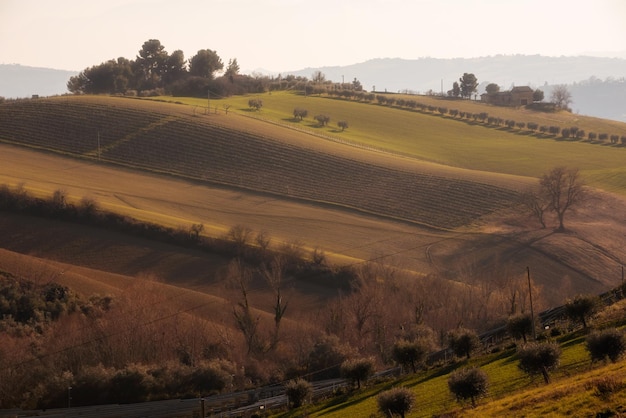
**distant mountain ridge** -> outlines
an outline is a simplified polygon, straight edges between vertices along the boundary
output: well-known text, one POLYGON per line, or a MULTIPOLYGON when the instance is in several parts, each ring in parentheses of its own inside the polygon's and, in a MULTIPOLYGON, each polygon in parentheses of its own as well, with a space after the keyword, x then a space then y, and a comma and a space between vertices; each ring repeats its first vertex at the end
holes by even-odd
POLYGON ((67 89, 66 85, 70 77, 77 75, 78 71, 70 71, 36 67, 24 66, 17 64, 0 64, 0 96, 7 98, 17 98, 32 97, 33 95, 46 96, 57 95, 67 93, 67 89))
MULTIPOLYGON (((503 91, 515 86, 527 85, 544 90, 546 101, 553 85, 569 84, 573 99, 571 107, 574 112, 626 122, 626 59, 585 56, 570 56, 552 57, 537 55, 497 55, 488 57, 443 59, 435 58, 404 59, 396 58, 378 58, 355 64, 344 66, 311 67, 295 71, 284 71, 282 75, 290 74, 310 78, 314 71, 320 70, 328 80, 350 83, 356 78, 366 90, 395 92, 404 91, 419 93, 446 93, 464 72, 474 73, 480 83, 478 93, 482 93, 487 83, 497 83, 503 91)), ((7 98, 30 97, 34 94, 42 96, 63 94, 67 92, 66 82, 79 72, 31 67, 12 64, 0 66, 0 95, 7 98)), ((257 71, 266 74, 271 72, 257 71)))
POLYGON ((537 55, 498 55, 489 57, 444 59, 432 58, 423 58, 411 60, 396 58, 380 58, 346 66, 332 66, 316 68, 307 68, 302 70, 283 73, 310 77, 313 71, 320 70, 330 80, 350 82, 356 77, 367 90, 373 90, 395 92, 407 90, 423 93, 429 90, 440 93, 443 80, 443 92, 447 92, 463 73, 474 73, 481 84, 496 83, 503 89, 507 89, 514 85, 529 85, 536 88, 544 85, 569 84, 587 79, 593 76, 599 79, 626 77, 626 59, 579 56, 550 57, 537 55))
POLYGON ((497 83, 503 91, 515 86, 526 85, 544 90, 546 101, 553 85, 568 84, 573 97, 572 110, 583 114, 626 122, 626 59, 585 56, 571 56, 551 57, 536 55, 497 55, 488 57, 447 59, 423 58, 411 60, 396 58, 379 58, 352 65, 309 68, 297 71, 283 73, 310 78, 314 71, 320 70, 328 80, 351 82, 354 78, 358 79, 366 90, 424 93, 431 92, 446 94, 463 73, 474 73, 479 82, 478 94, 482 93, 487 83, 497 83))

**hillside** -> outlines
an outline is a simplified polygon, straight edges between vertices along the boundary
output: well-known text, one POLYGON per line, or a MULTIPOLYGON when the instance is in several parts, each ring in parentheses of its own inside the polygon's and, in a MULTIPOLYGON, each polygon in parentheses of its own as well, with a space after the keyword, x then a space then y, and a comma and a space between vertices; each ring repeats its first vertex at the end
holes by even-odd
MULTIPOLYGON (((623 147, 573 141, 561 141, 515 130, 487 128, 481 124, 388 107, 313 97, 305 98, 311 112, 326 111, 337 117, 350 116, 351 127, 346 131, 293 121, 289 113, 304 100, 296 95, 274 94, 263 96, 266 105, 259 114, 247 111, 245 98, 232 98, 217 102, 234 104, 232 112, 204 115, 201 100, 183 99, 192 106, 149 101, 98 97, 69 97, 8 103, 0 107, 0 137, 7 144, 21 144, 46 154, 35 154, 13 147, 2 147, 6 160, 0 180, 13 186, 24 182, 28 188, 45 196, 62 187, 76 200, 86 196, 95 198, 103 207, 174 227, 203 223, 207 235, 224 235, 232 225, 246 225, 257 231, 266 231, 277 242, 299 242, 309 250, 320 248, 340 266, 374 258, 423 274, 438 273, 456 282, 460 274, 483 275, 506 262, 508 270, 523 272, 531 264, 545 290, 546 303, 560 302, 564 296, 590 290, 600 291, 616 283, 624 239, 617 209, 624 202, 605 194, 570 216, 570 235, 560 235, 536 229, 537 225, 511 208, 517 191, 536 181, 528 177, 560 162, 580 167, 588 183, 624 191, 623 147), (137 168, 159 176, 136 173, 137 168)), ((525 119, 550 117, 553 123, 571 124, 570 114, 515 113, 513 109, 496 109, 525 119)), ((578 118, 575 122, 588 129, 606 126, 612 131, 624 128, 601 120, 578 118)), ((460 102, 454 105, 479 110, 480 104, 460 102)))
MULTIPOLYGON (((280 269, 280 261, 243 264, 231 253, 152 240, 113 226, 111 230, 69 221, 54 209, 48 219, 22 214, 13 207, 0 213, 0 278, 24 278, 36 284, 57 282, 79 292, 86 310, 43 323, 37 332, 19 323, 0 351, 0 371, 12 370, 0 380, 0 389, 14 396, 7 405, 63 407, 70 384, 79 403, 146 401, 141 394, 198 398, 202 389, 184 386, 199 367, 224 371, 208 390, 242 390, 336 367, 347 355, 375 356, 379 368, 387 367, 394 341, 407 335, 417 322, 431 328, 434 348, 445 344, 440 337, 460 323, 483 331, 496 326, 513 310, 528 310, 528 266, 536 312, 562 304, 565 298, 582 293, 599 293, 620 283, 620 268, 626 252, 623 146, 584 140, 569 140, 406 108, 284 93, 261 96, 265 104, 260 112, 249 110, 246 97, 214 100, 209 113, 203 100, 160 98, 154 101, 107 97, 68 97, 0 103, 0 184, 17 194, 33 194, 36 208, 63 196, 67 211, 92 200, 100 217, 109 211, 145 222, 145 231, 164 225, 187 234, 192 225, 203 225, 203 238, 238 240, 232 230, 248 233, 246 240, 263 253, 266 247, 285 255, 298 254, 322 267, 298 273, 280 269), (579 166, 589 184, 589 199, 566 218, 567 234, 541 228, 515 205, 517 192, 536 183, 536 176, 558 161, 579 166), (95 379, 98 385, 111 385, 129 373, 143 378, 130 398, 113 391, 90 392, 82 379, 95 379), (323 112, 351 121, 347 131, 291 117, 294 106, 306 106, 312 115, 323 112), (32 385, 52 395, 22 397, 32 385), (103 294, 114 297, 110 308, 99 307, 103 294), (289 306, 279 328, 276 319, 289 306)), ((455 102, 463 111, 499 111, 503 117, 616 132, 625 128, 620 124, 563 113, 546 114, 484 107, 477 103, 455 102)), ((494 400, 511 387, 521 388, 527 382, 507 356, 494 355, 494 400)), ((424 400, 434 413, 455 407, 445 393, 444 373, 419 381, 438 388, 438 397, 424 400)), ((349 403, 371 414, 374 398, 367 395, 349 403)), ((333 413, 342 414, 345 404, 332 404, 333 413)))

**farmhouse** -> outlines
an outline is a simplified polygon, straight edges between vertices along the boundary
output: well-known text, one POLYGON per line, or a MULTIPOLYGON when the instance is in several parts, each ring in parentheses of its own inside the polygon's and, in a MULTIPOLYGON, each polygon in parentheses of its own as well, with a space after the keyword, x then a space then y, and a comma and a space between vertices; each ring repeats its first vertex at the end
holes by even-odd
POLYGON ((510 91, 506 91, 489 94, 488 92, 481 95, 481 101, 491 104, 503 106, 522 106, 530 104, 533 102, 533 90, 527 86, 513 87, 510 91))

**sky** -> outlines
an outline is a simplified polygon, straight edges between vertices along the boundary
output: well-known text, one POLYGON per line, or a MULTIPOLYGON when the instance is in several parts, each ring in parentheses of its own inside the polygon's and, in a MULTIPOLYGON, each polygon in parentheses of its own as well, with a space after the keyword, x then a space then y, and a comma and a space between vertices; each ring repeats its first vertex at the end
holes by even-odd
POLYGON ((188 59, 202 49, 215 50, 225 64, 235 57, 243 73, 264 70, 278 72, 296 71, 301 69, 355 64, 376 58, 468 58, 501 54, 579 55, 614 56, 626 58, 626 0, 167 0, 0 0, 0 64, 14 64, 77 71, 120 57, 135 59, 144 42, 150 39, 158 39, 168 52, 182 50, 188 59))

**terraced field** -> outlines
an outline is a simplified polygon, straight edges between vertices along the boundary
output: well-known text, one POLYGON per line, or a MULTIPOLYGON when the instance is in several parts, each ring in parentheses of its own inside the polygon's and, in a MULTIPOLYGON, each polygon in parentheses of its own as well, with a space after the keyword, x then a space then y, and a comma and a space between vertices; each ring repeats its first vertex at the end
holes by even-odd
POLYGON ((82 100, 77 97, 3 103, 0 113, 0 140, 11 143, 157 172, 170 174, 186 178, 349 208, 372 214, 443 229, 453 229, 469 224, 485 214, 510 206, 515 197, 515 192, 487 184, 395 169, 280 142, 251 131, 235 130, 213 122, 211 118, 194 118, 177 112, 177 105, 164 105, 161 112, 138 106, 136 102, 123 99, 111 100, 82 100))

